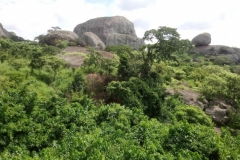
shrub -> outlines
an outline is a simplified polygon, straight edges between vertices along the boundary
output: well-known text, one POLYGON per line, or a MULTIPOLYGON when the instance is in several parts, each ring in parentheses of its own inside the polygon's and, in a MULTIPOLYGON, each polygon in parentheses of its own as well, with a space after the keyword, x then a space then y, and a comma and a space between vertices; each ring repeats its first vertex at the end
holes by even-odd
POLYGON ((175 70, 174 73, 174 78, 178 79, 176 80, 181 80, 185 78, 186 78, 186 74, 183 70, 177 69, 179 70, 175 70))
POLYGON ((231 64, 232 61, 230 57, 226 56, 220 56, 216 57, 213 61, 214 61, 214 64, 218 65, 222 65, 226 64, 227 65, 231 64))
POLYGON ((54 55, 58 54, 60 50, 58 50, 60 49, 54 46, 53 46, 46 45, 42 47, 42 50, 43 54, 48 55, 54 55))
POLYGON ((108 92, 110 96, 110 100, 113 102, 117 102, 123 105, 125 105, 129 107, 138 107, 143 109, 144 113, 150 117, 158 117, 160 114, 161 102, 163 98, 161 94, 162 94, 160 90, 155 90, 149 87, 145 82, 138 78, 133 77, 126 81, 118 82, 114 81, 108 84, 107 91, 108 92))
POLYGON ((227 54, 229 52, 227 47, 220 47, 219 51, 217 52, 220 54, 227 54))
POLYGON ((174 125, 170 126, 169 133, 164 144, 163 148, 172 153, 176 156, 180 153, 185 152, 191 153, 193 157, 190 159, 219 159, 220 155, 219 152, 220 148, 219 143, 220 145, 220 140, 218 135, 214 132, 212 128, 205 126, 197 124, 190 124, 186 122, 179 122, 181 123, 177 123, 174 125))
POLYGON ((57 47, 61 49, 63 49, 67 47, 69 43, 69 41, 65 40, 63 41, 61 41, 57 43, 57 47))
POLYGON ((133 48, 129 46, 125 45, 116 45, 114 46, 107 46, 105 49, 106 51, 115 53, 115 54, 119 55, 126 52, 126 53, 131 54, 131 53, 133 50, 133 48))
POLYGON ((177 121, 187 121, 189 123, 197 123, 199 124, 213 127, 213 124, 211 118, 206 115, 200 108, 192 106, 182 105, 178 105, 174 110, 174 116, 175 116, 177 121))

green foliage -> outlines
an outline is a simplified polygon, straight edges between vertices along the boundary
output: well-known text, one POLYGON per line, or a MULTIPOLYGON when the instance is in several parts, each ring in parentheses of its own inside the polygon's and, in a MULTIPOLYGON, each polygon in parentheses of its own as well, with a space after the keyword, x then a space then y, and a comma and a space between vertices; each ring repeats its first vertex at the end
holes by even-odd
POLYGON ((146 83, 137 78, 130 78, 129 81, 118 82, 114 81, 109 84, 107 88, 107 90, 110 95, 110 97, 111 101, 116 102, 121 102, 119 103, 130 107, 139 107, 143 109, 145 114, 149 116, 150 117, 158 117, 160 113, 161 103, 162 98, 161 92, 155 91, 150 88, 146 83))
POLYGON ((145 32, 143 39, 146 40, 151 41, 154 39, 158 40, 156 41, 158 42, 152 45, 148 45, 143 48, 147 48, 148 58, 152 59, 153 58, 158 60, 165 59, 171 59, 171 53, 178 52, 176 53, 181 54, 186 51, 190 51, 189 50, 192 46, 191 42, 188 40, 180 40, 180 35, 176 30, 176 29, 163 26, 164 27, 160 27, 157 30, 153 29, 145 32))
POLYGON ((1 38, 0 39, 0 46, 2 51, 5 51, 11 47, 12 45, 11 41, 9 39, 1 38))
POLYGON ((121 54, 120 57, 120 63, 118 67, 118 75, 121 80, 127 80, 132 76, 131 69, 129 62, 129 56, 126 54, 121 54))
POLYGON ((190 124, 186 122, 182 122, 174 125, 169 128, 169 133, 164 144, 164 148, 169 151, 173 153, 174 155, 179 156, 179 153, 187 152, 192 159, 219 159, 220 157, 219 151, 220 149, 219 143, 221 145, 219 136, 211 129, 209 127, 200 125, 198 124, 190 124))
POLYGON ((77 74, 75 75, 73 80, 69 87, 71 88, 69 89, 71 89, 75 92, 85 91, 86 87, 86 84, 81 73, 77 72, 79 73, 75 73, 77 74))
POLYGON ((180 35, 173 29, 162 27, 157 30, 148 32, 147 37, 151 38, 151 34, 158 39, 157 43, 146 47, 146 51, 133 51, 125 46, 118 46, 114 49, 119 52, 121 58, 107 59, 93 49, 89 48, 90 53, 86 58, 84 67, 74 68, 68 68, 65 62, 55 56, 59 52, 60 48, 29 42, 14 42, 8 39, 0 39, 0 99, 0 159, 195 159, 238 159, 240 155, 239 121, 240 87, 239 75, 229 72, 232 67, 190 62, 186 63, 182 61, 193 56, 184 53, 182 57, 177 55, 189 47, 182 45, 188 43, 179 39, 180 35), (232 129, 222 129, 220 134, 214 133, 212 120, 198 108, 185 105, 178 95, 168 96, 165 92, 165 88, 185 83, 194 90, 202 93, 209 100, 219 97, 235 107, 230 114, 230 120, 227 125, 232 129))
POLYGON ((235 66, 231 66, 231 68, 230 68, 232 72, 237 74, 240 75, 240 66, 238 65, 233 65, 235 66))
POLYGON ((117 54, 119 56, 122 54, 126 53, 130 55, 132 54, 133 48, 129 46, 125 45, 116 45, 114 46, 107 46, 105 49, 106 51, 117 54))
POLYGON ((213 128, 213 123, 210 117, 209 117, 199 108, 191 106, 183 105, 179 105, 175 107, 174 111, 174 115, 177 121, 187 121, 189 123, 202 124, 200 125, 212 126, 213 128))
POLYGON ((89 57, 84 60, 84 66, 86 66, 91 67, 89 66, 94 65, 95 68, 98 67, 102 66, 101 65, 101 60, 103 59, 103 55, 99 52, 96 52, 93 47, 90 47, 89 45, 88 50, 90 52, 89 57))
POLYGON ((239 134, 238 136, 232 136, 229 128, 222 128, 222 131, 221 136, 222 140, 224 143, 225 144, 221 146, 221 151, 220 153, 222 158, 225 159, 239 159, 240 155, 240 149, 239 151, 238 147, 240 144, 240 138, 239 134))
POLYGON ((117 56, 115 56, 112 58, 107 58, 103 57, 102 53, 99 52, 94 50, 94 48, 89 46, 88 49, 89 53, 90 52, 84 60, 84 67, 87 67, 88 71, 88 73, 96 73, 97 71, 104 72, 104 71, 109 75, 113 73, 117 66, 119 62, 117 61, 119 61, 117 56))
POLYGON ((40 35, 36 37, 35 36, 34 40, 37 40, 39 44, 45 44, 46 43, 45 40, 45 36, 47 35, 40 35))
POLYGON ((175 70, 174 73, 174 78, 178 80, 182 80, 186 78, 186 74, 183 70, 177 69, 179 70, 175 70))
POLYGON ((41 56, 42 62, 43 60, 44 65, 49 66, 54 72, 55 75, 60 68, 61 67, 65 65, 65 62, 61 59, 57 57, 53 56, 43 56, 42 58, 41 56))
POLYGON ((67 47, 69 43, 69 41, 65 40, 64 41, 60 41, 56 43, 56 46, 61 49, 63 49, 67 47))
POLYGON ((143 64, 140 71, 143 78, 146 79, 149 77, 150 71, 154 62, 156 61, 159 62, 162 60, 172 60, 177 61, 175 56, 173 56, 173 53, 182 54, 185 52, 190 50, 192 46, 191 42, 188 40, 180 40, 180 36, 176 29, 167 27, 160 27, 157 30, 153 29, 145 32, 143 39, 153 41, 151 40, 155 39, 158 41, 154 44, 150 44, 143 46, 140 50, 142 53, 143 64))
POLYGON ((215 58, 214 63, 214 64, 219 65, 227 65, 231 64, 232 61, 229 56, 219 56, 215 58))
POLYGON ((8 58, 8 54, 4 52, 0 51, 0 62, 3 63, 4 63, 4 61, 8 58))
POLYGON ((12 59, 11 61, 10 59, 10 63, 9 61, 10 65, 16 70, 20 70, 19 69, 27 66, 28 64, 29 63, 25 60, 21 59, 12 59))
POLYGON ((58 54, 60 50, 58 50, 60 49, 54 46, 50 46, 46 45, 42 47, 42 51, 43 55, 54 55, 58 54))

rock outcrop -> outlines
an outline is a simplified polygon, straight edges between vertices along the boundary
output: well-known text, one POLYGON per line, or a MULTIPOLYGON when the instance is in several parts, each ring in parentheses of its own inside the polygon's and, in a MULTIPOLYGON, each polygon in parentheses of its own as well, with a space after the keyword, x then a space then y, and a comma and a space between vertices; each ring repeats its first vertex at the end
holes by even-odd
POLYGON ((4 28, 3 27, 1 23, 0 24, 0 37, 6 37, 12 39, 12 40, 18 42, 23 41, 25 40, 21 37, 17 36, 14 32, 10 32, 8 31, 4 28))
POLYGON ((209 45, 211 42, 211 35, 208 33, 202 33, 204 34, 200 34, 194 38, 193 37, 192 43, 196 45, 195 46, 190 53, 197 54, 201 54, 206 57, 208 61, 211 61, 215 63, 216 64, 221 65, 228 64, 226 65, 235 64, 240 64, 240 48, 232 47, 221 45, 209 45))
POLYGON ((226 102, 219 100, 213 100, 213 101, 209 103, 207 108, 205 109, 205 113, 210 116, 211 116, 214 122, 218 125, 223 125, 227 123, 228 122, 230 113, 235 110, 232 106, 228 105, 226 102))
POLYGON ((81 38, 82 38, 84 33, 87 32, 91 32, 97 35, 103 42, 106 46, 116 45, 123 44, 128 45, 134 48, 134 49, 138 49, 140 46, 144 44, 144 41, 136 36, 135 30, 134 28, 134 24, 124 17, 120 16, 116 16, 112 17, 102 17, 89 20, 84 23, 79 24, 74 28, 74 32, 81 38))
POLYGON ((88 45, 94 47, 94 48, 103 50, 107 47, 105 45, 99 37, 95 34, 91 32, 85 32, 82 37, 82 40, 85 41, 86 45, 88 45))
POLYGON ((210 44, 211 42, 211 35, 208 33, 203 33, 198 35, 192 39, 192 43, 196 46, 206 46, 210 44))
POLYGON ((0 24, 0 37, 10 37, 9 32, 4 28, 3 27, 1 23, 0 24))
POLYGON ((4 37, 3 36, 5 37, 5 35, 3 31, 3 27, 1 23, 0 24, 0 37, 4 37))
POLYGON ((194 47, 191 52, 192 53, 197 54, 201 54, 207 58, 211 61, 216 63, 217 64, 221 65, 222 64, 240 64, 240 48, 232 47, 221 45, 209 45, 207 46, 202 46, 194 47))
POLYGON ((220 125, 225 125, 229 120, 229 116, 232 111, 234 111, 234 108, 225 102, 217 99, 210 102, 205 99, 201 99, 200 96, 200 94, 188 88, 189 89, 180 89, 174 90, 170 88, 168 88, 165 92, 170 95, 174 95, 176 94, 181 95, 184 103, 188 105, 199 107, 208 115, 209 115, 216 124, 222 126, 220 125))
POLYGON ((66 40, 70 42, 71 43, 77 43, 76 40, 77 38, 78 40, 78 37, 74 32, 62 30, 55 30, 57 31, 52 31, 45 36, 44 38, 44 42, 48 44, 49 45, 56 45, 59 41, 63 41, 66 40))

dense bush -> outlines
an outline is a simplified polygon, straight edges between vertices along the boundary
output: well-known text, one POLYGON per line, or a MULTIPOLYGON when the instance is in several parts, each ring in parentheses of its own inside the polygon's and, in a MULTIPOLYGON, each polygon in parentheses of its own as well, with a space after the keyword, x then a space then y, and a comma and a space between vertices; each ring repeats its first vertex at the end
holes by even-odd
POLYGON ((132 54, 133 48, 129 46, 125 45, 116 45, 114 46, 107 46, 105 49, 106 51, 114 53, 120 56, 120 55, 124 53, 131 54, 132 54))
POLYGON ((228 65, 232 63, 232 61, 229 56, 219 56, 214 59, 214 63, 218 65, 225 65, 223 64, 228 65))
MULTIPOLYGON (((163 43, 145 47, 151 51, 144 50, 135 51, 125 46, 117 46, 111 48, 119 53, 119 58, 109 59, 104 58, 100 52, 96 52, 93 48, 88 48, 90 52, 84 62, 84 66, 79 68, 71 68, 63 61, 55 56, 59 52, 59 48, 45 45, 31 44, 24 42, 14 42, 8 39, 0 39, 0 159, 237 159, 240 155, 239 120, 238 108, 240 103, 240 84, 239 75, 230 72, 231 67, 225 66, 207 65, 202 63, 182 62, 188 56, 187 52, 179 58, 177 49, 186 42, 179 40, 180 36, 174 30, 164 27, 157 30, 149 31, 145 38, 149 37, 153 31, 157 37, 165 32, 173 34, 173 38, 167 36, 163 43), (223 99, 234 107, 228 125, 231 129, 221 127, 221 133, 217 134, 213 129, 214 125, 210 118, 201 110, 195 107, 184 104, 180 96, 165 93, 165 88, 169 88, 186 83, 185 88, 200 92, 203 98, 210 100, 217 98, 223 99), (172 49, 165 55, 160 55, 165 53, 166 49, 172 49)), ((187 48, 180 48, 182 53, 187 48)))

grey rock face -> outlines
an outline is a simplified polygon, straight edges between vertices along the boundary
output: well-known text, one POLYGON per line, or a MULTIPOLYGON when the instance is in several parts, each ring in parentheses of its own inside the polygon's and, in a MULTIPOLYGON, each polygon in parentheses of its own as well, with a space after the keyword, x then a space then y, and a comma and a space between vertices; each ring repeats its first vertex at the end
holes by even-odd
POLYGON ((240 63, 240 48, 232 47, 221 45, 209 45, 207 46, 197 46, 192 49, 191 53, 196 53, 201 54, 208 58, 209 58, 213 61, 221 59, 225 59, 226 63, 225 64, 231 63, 238 64, 240 63))
POLYGON ((1 23, 0 24, 0 37, 7 37, 6 32, 6 31, 3 27, 1 23))
POLYGON ((233 111, 235 112, 235 109, 231 106, 225 102, 221 100, 215 100, 210 103, 209 102, 209 106, 210 107, 206 108, 205 113, 210 116, 211 116, 213 120, 216 124, 221 125, 226 124, 228 122, 230 113, 233 111))
POLYGON ((131 46, 136 49, 140 47, 140 46, 144 44, 143 40, 137 37, 135 32, 134 25, 134 24, 124 17, 120 16, 116 16, 114 17, 102 17, 89 20, 87 22, 79 24, 74 28, 74 32, 81 38, 82 38, 84 33, 87 32, 91 32, 97 35, 103 42, 106 46, 116 45, 123 44, 131 46))
POLYGON ((86 44, 95 48, 104 50, 106 47, 105 45, 99 37, 95 34, 91 32, 85 32, 82 37, 83 41, 85 41, 86 44))
POLYGON ((210 116, 211 116, 214 122, 219 125, 225 124, 229 119, 229 117, 227 115, 228 112, 227 109, 222 109, 217 106, 213 106, 210 108, 206 109, 205 113, 210 116))
POLYGON ((5 35, 1 28, 0 29, 0 37, 5 37, 5 35))
POLYGON ((196 46, 206 46, 210 44, 211 42, 211 35, 208 33, 203 33, 198 35, 192 39, 192 43, 196 46))
POLYGON ((58 41, 68 40, 70 42, 76 42, 76 40, 78 37, 74 32, 61 30, 56 30, 58 31, 53 31, 47 34, 44 39, 45 42, 50 45, 56 45, 58 41))
POLYGON ((12 40, 18 42, 23 41, 25 40, 21 37, 17 36, 14 32, 10 32, 8 31, 4 28, 3 27, 1 23, 0 24, 0 37, 6 37, 12 39, 12 40))
POLYGON ((214 122, 218 125, 223 125, 227 123, 228 122, 230 113, 234 111, 235 113, 235 109, 230 105, 225 102, 226 101, 215 99, 217 100, 213 100, 210 102, 205 99, 200 99, 200 94, 194 91, 189 89, 187 90, 182 90, 180 89, 174 90, 170 88, 169 88, 164 92, 170 95, 180 94, 182 96, 183 100, 184 103, 188 105, 199 107, 208 115, 211 117, 214 122))

